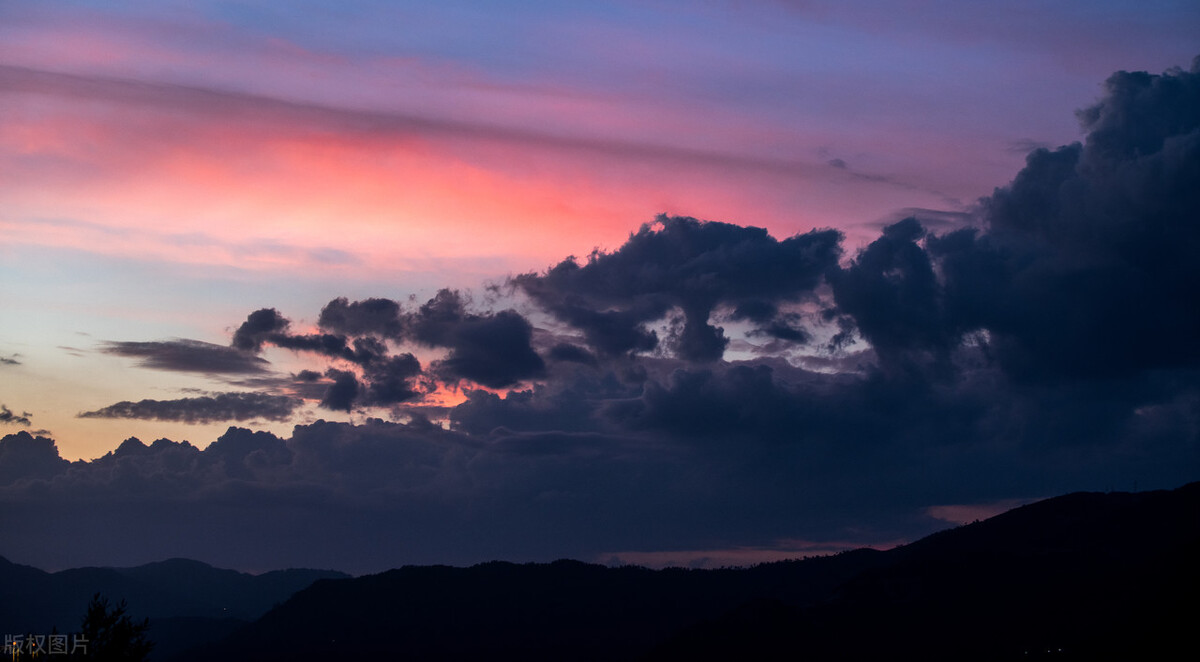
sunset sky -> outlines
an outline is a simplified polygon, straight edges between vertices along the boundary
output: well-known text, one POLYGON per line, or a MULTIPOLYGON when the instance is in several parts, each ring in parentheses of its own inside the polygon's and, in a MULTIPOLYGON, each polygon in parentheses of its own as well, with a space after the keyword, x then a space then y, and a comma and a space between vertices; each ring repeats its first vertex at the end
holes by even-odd
POLYGON ((1200 277, 1193 250, 1200 250, 1200 6, 1193 2, 512 2, 0 2, 0 437, 0 524, 7 532, 0 556, 45 568, 142 563, 178 555, 251 571, 305 564, 362 573, 412 563, 555 559, 716 565, 894 544, 1037 498, 1074 490, 1171 488, 1200 476, 1200 277))

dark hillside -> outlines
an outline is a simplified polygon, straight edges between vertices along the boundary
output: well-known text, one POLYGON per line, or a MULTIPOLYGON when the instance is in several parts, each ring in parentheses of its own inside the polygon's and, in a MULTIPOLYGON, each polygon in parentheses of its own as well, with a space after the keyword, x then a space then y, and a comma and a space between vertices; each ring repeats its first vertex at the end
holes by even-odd
POLYGON ((685 631, 654 652, 654 659, 726 659, 730 656, 762 657, 784 646, 823 659, 1021 660, 1048 657, 1064 660, 1192 659, 1200 650, 1190 633, 1200 615, 1200 576, 1195 559, 1200 558, 1200 483, 1175 490, 1133 494, 1075 494, 1032 504, 979 523, 940 533, 887 553, 893 563, 866 571, 842 587, 824 604, 804 607, 778 602, 745 607, 685 631))
POLYGON ((520 565, 496 562, 467 568, 409 567, 357 579, 318 582, 250 626, 190 659, 387 659, 458 660, 769 659, 780 654, 821 659, 1023 659, 1051 651, 1061 659, 1154 659, 1142 654, 1195 644, 1184 636, 1198 615, 1195 596, 1200 594, 1194 560, 1200 549, 1200 484, 1174 490, 1133 494, 1074 494, 1022 507, 989 520, 943 532, 889 552, 860 551, 829 557, 739 569, 705 571, 610 568, 570 561, 520 565))
POLYGON ((60 632, 75 632, 94 593, 100 593, 115 602, 126 600, 131 617, 152 619, 148 637, 157 644, 153 659, 160 659, 198 644, 224 637, 238 627, 259 617, 268 610, 318 579, 348 577, 343 573, 320 570, 288 570, 255 575, 214 568, 198 561, 176 559, 130 568, 78 568, 51 573, 0 559, 0 627, 6 633, 50 633, 55 627, 60 632))
POLYGON ((763 565, 751 569, 699 570, 671 569, 656 571, 638 567, 611 568, 566 560, 547 564, 486 563, 468 568, 408 567, 350 580, 320 581, 223 643, 219 649, 206 650, 191 659, 201 660, 216 655, 247 659, 276 660, 340 657, 435 659, 609 660, 630 658, 665 640, 669 634, 701 619, 715 617, 736 605, 763 595, 804 604, 827 595, 843 582, 879 564, 884 555, 868 549, 831 557, 763 565))

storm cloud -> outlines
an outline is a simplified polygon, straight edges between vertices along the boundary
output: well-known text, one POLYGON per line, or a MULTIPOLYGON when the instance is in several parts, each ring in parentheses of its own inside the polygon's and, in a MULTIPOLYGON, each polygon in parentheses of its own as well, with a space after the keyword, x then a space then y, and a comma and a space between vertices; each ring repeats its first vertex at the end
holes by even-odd
POLYGON ((683 327, 671 340, 672 350, 680 357, 695 361, 719 361, 728 343, 723 329, 709 323, 716 306, 753 307, 760 311, 753 320, 770 325, 779 303, 808 299, 827 272, 836 265, 840 252, 841 234, 833 230, 817 230, 778 241, 762 229, 662 215, 653 223, 644 225, 613 253, 593 252, 582 266, 571 257, 541 274, 525 274, 515 277, 512 282, 555 316, 580 330, 595 349, 611 355, 652 350, 661 340, 644 326, 675 310, 683 315, 683 327))
POLYGON ((1200 308, 1194 304, 1200 288, 1200 268, 1195 259, 1200 242, 1200 73, 1194 65, 1191 71, 1175 70, 1159 76, 1119 71, 1106 82, 1106 97, 1078 114, 1088 134, 1085 142, 1031 152, 1013 182, 982 201, 983 229, 967 228, 941 235, 927 235, 914 218, 895 223, 833 279, 838 307, 853 318, 859 331, 883 357, 916 350, 942 353, 959 345, 968 332, 985 331, 988 344, 1011 375, 1024 379, 1133 377, 1151 370, 1195 368, 1200 357, 1200 308))

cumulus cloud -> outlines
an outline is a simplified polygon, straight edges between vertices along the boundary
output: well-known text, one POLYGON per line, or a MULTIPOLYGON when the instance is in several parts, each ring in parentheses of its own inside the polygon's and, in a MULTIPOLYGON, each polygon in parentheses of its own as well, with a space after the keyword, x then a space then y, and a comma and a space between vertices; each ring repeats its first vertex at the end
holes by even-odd
POLYGON ((302 403, 298 398, 249 392, 235 392, 205 396, 168 400, 144 399, 136 402, 122 401, 97 410, 77 414, 81 418, 123 418, 174 421, 197 424, 224 421, 243 421, 257 419, 280 421, 288 420, 302 403))
MULTIPOLYGON (((604 550, 696 549, 725 544, 764 545, 803 534, 807 539, 873 541, 909 538, 944 526, 929 507, 949 503, 984 502, 1092 487, 1097 477, 1183 482, 1195 465, 1200 391, 1172 392, 1169 381, 1131 394, 1128 386, 1043 386, 1029 393, 997 388, 998 370, 969 372, 946 384, 878 373, 868 379, 816 374, 787 366, 738 365, 676 371, 662 382, 653 368, 642 386, 583 367, 576 380, 501 394, 474 390, 452 413, 450 430, 416 417, 410 425, 371 420, 359 425, 321 422, 296 426, 289 438, 234 428, 203 450, 163 440, 148 445, 129 440, 104 458, 41 470, 42 481, 12 482, 29 468, 8 473, 11 485, 0 489, 0 524, 29 531, 34 520, 52 521, 109 549, 134 536, 155 557, 181 551, 237 566, 324 564, 363 573, 406 563, 469 563, 493 558, 548 559, 564 556, 593 559, 604 550), (1158 403, 1140 412, 1113 406, 1133 398, 1158 403), (102 530, 92 525, 95 503, 110 503, 102 530), (178 508, 187 508, 189 527, 176 526, 178 508)), ((12 554, 42 553, 46 563, 65 563, 67 550, 39 548, 42 532, 12 542, 12 554)))
POLYGON ((235 332, 233 337, 232 344, 234 348, 247 351, 258 351, 266 341, 275 336, 285 333, 291 323, 284 318, 273 308, 264 308, 251 313, 235 332))
POLYGON ((321 310, 318 324, 322 329, 348 335, 377 335, 384 338, 403 338, 405 326, 401 305, 393 300, 381 298, 369 298, 364 300, 351 302, 344 296, 331 301, 321 310))
POLYGON ((235 332, 232 342, 234 348, 256 352, 268 345, 345 361, 361 368, 361 375, 351 370, 328 368, 323 372, 328 381, 321 382, 319 371, 305 370, 296 376, 302 391, 313 391, 305 384, 321 384, 320 407, 337 411, 350 411, 357 405, 389 405, 420 398, 426 391, 416 382, 423 372, 419 362, 412 353, 393 354, 381 335, 401 331, 400 306, 390 300, 374 299, 352 303, 343 298, 330 302, 322 312, 320 325, 337 333, 290 334, 291 322, 272 307, 253 311, 235 332), (357 337, 349 336, 346 332, 365 334, 357 337))
POLYGON ((69 463, 60 457, 57 448, 51 438, 32 435, 28 432, 22 431, 15 434, 7 435, 0 439, 0 485, 7 485, 20 480, 46 479, 65 471, 69 463))
POLYGON ((947 322, 943 307, 941 287, 937 279, 931 257, 918 242, 926 234, 917 219, 909 218, 885 228, 881 236, 860 252, 848 268, 836 271, 832 278, 833 290, 839 310, 853 319, 861 333, 882 357, 891 361, 898 353, 908 351, 945 352, 958 343, 958 330, 947 322))
POLYGON ((367 404, 376 405, 388 405, 406 402, 419 398, 424 392, 414 385, 414 379, 420 376, 422 371, 419 361, 409 352, 374 361, 365 368, 364 375, 367 382, 366 397, 367 404))
POLYGON ((1174 70, 1162 75, 1120 72, 1108 79, 1105 98, 1078 114, 1088 134, 1084 143, 1033 151, 1013 182, 984 201, 985 232, 966 230, 930 239, 926 247, 943 275, 944 314, 940 325, 942 338, 968 328, 986 329, 1003 363, 1012 372, 1028 378, 1080 378, 1134 376, 1148 370, 1198 366, 1200 349, 1193 340, 1200 334, 1200 308, 1194 305, 1195 292, 1200 291, 1200 267, 1194 258, 1200 248, 1200 190, 1195 184, 1200 173, 1200 72, 1194 64, 1191 71, 1174 70))
POLYGON ((415 310, 407 311, 395 300, 376 298, 352 302, 344 298, 333 299, 321 311, 319 325, 325 332, 313 334, 290 334, 291 322, 271 307, 252 312, 233 334, 233 347, 258 352, 265 344, 354 363, 358 369, 329 368, 324 375, 332 381, 319 404, 330 410, 349 411, 356 406, 383 406, 418 400, 432 388, 430 380, 455 385, 462 381, 494 388, 508 387, 545 374, 545 362, 532 346, 533 326, 526 318, 512 309, 495 312, 472 312, 462 292, 444 289, 415 310), (412 352, 394 352, 388 342, 448 350, 444 357, 433 362, 426 371, 412 352))
POLYGON ((418 309, 411 317, 412 338, 421 344, 449 349, 449 354, 435 366, 435 371, 448 382, 463 379, 494 388, 510 386, 522 380, 543 375, 545 363, 532 347, 532 325, 522 316, 511 309, 482 315, 468 312, 460 292, 443 289, 418 309))
POLYGON ((335 411, 351 411, 360 393, 360 384, 354 372, 337 370, 330 368, 325 375, 334 381, 328 388, 320 402, 321 407, 335 411))
POLYGON ((765 311, 754 320, 769 323, 777 304, 808 299, 828 271, 836 265, 839 256, 841 235, 833 230, 814 231, 779 241, 762 229, 715 222, 702 222, 692 218, 661 216, 652 224, 645 225, 614 253, 593 252, 583 266, 570 257, 542 274, 525 274, 515 277, 512 282, 555 316, 581 330, 593 348, 610 355, 647 351, 657 347, 660 339, 644 326, 675 310, 683 315, 683 326, 672 339, 672 350, 682 358, 695 361, 719 361, 728 343, 723 329, 709 323, 714 308, 752 306, 765 311))

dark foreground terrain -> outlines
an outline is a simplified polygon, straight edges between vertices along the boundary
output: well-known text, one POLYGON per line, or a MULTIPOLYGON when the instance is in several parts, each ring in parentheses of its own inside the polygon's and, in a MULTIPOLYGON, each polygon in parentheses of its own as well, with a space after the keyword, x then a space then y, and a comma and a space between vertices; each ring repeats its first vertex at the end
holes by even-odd
POLYGON ((28 608, 16 609, 11 599, 0 609, 0 624, 48 629, 46 622, 73 624, 60 597, 70 593, 77 601, 97 590, 128 599, 133 613, 152 616, 150 637, 160 642, 151 659, 188 661, 225 660, 717 660, 748 659, 875 660, 1135 660, 1200 659, 1194 624, 1200 621, 1200 482, 1171 491, 1073 494, 1036 503, 888 551, 859 550, 828 557, 719 570, 613 568, 570 561, 541 564, 488 563, 470 567, 406 567, 357 579, 314 571, 289 571, 252 577, 180 559, 133 569, 86 569, 50 574, 0 561, 6 596, 29 596, 28 608))
POLYGON ((611 568, 568 561, 545 564, 488 563, 468 568, 408 567, 361 578, 318 582, 216 646, 195 653, 188 659, 273 660, 387 659, 436 660, 805 659, 824 660, 1023 660, 1044 658, 1090 660, 1200 659, 1195 627, 1200 615, 1200 482, 1173 491, 1069 495, 1026 506, 988 520, 944 532, 887 552, 861 550, 830 557, 726 570, 611 568))
MULTIPOLYGON (((199 644, 219 639, 250 623, 300 590, 323 578, 349 578, 347 574, 331 571, 293 569, 254 575, 216 568, 194 560, 172 559, 131 568, 79 568, 50 573, 32 567, 14 564, 0 557, 0 629, 4 635, 49 634, 55 629, 60 633, 76 633, 93 594, 100 593, 116 602, 124 599, 134 620, 150 617, 149 639, 155 642, 153 660, 167 659, 199 644)), ((57 655, 44 659, 63 659, 57 655)))

